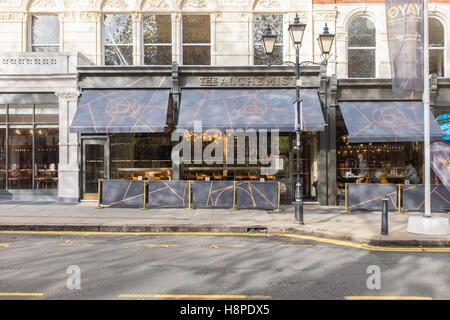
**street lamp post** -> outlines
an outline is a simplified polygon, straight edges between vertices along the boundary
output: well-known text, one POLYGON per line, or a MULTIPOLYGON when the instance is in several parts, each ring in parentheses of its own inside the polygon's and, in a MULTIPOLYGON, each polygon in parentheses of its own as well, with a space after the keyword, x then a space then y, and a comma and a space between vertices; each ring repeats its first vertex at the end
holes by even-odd
MULTIPOLYGON (((296 153, 296 168, 297 174, 295 192, 295 223, 304 225, 303 216, 303 201, 302 197, 301 170, 301 135, 303 127, 302 101, 300 93, 301 86, 300 69, 301 64, 299 60, 299 52, 301 45, 304 32, 306 28, 306 24, 300 22, 298 15, 297 13, 294 22, 290 24, 288 30, 295 48, 296 54, 296 60, 294 65, 292 62, 284 62, 295 67, 296 87, 296 111, 297 115, 296 120, 296 140, 294 149, 296 153)), ((322 53, 322 57, 327 61, 330 55, 331 48, 334 38, 334 34, 329 34, 327 25, 325 24, 324 32, 317 38, 322 53)), ((269 24, 262 36, 262 42, 265 53, 270 56, 272 56, 277 36, 278 35, 272 33, 269 24)))

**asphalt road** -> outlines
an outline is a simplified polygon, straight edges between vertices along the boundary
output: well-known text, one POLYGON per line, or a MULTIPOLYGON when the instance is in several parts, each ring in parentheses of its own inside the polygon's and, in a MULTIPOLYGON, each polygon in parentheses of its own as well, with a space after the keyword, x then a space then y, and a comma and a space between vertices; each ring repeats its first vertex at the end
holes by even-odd
MULTIPOLYGON (((154 235, 89 235, 59 234, 55 235, 39 234, 0 234, 0 299, 172 299, 180 297, 215 298, 258 299, 341 299, 357 296, 429 297, 435 299, 450 299, 450 253, 430 252, 394 252, 370 251, 331 244, 273 236, 154 235), (377 274, 368 273, 368 269, 380 269, 380 289, 369 289, 367 285, 368 278, 377 274)), ((372 277, 370 283, 376 285, 372 277)))

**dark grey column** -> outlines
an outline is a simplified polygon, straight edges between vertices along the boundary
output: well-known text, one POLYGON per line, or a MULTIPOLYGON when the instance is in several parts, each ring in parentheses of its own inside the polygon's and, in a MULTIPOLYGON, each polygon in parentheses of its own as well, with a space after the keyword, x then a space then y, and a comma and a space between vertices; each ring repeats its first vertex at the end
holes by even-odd
POLYGON ((333 193, 333 187, 337 182, 337 167, 336 144, 336 110, 337 106, 336 99, 337 83, 337 79, 335 74, 328 79, 327 86, 327 111, 328 120, 327 118, 328 128, 328 137, 327 160, 327 168, 328 172, 327 176, 328 192, 328 205, 337 205, 336 198, 333 193))
MULTIPOLYGON (((180 99, 179 81, 178 64, 175 62, 173 62, 172 67, 172 105, 168 106, 171 108, 172 120, 171 126, 174 131, 178 122, 180 99)), ((177 164, 172 161, 172 180, 180 180, 182 177, 181 166, 177 164)), ((172 141, 172 147, 178 143, 178 141, 172 141)))

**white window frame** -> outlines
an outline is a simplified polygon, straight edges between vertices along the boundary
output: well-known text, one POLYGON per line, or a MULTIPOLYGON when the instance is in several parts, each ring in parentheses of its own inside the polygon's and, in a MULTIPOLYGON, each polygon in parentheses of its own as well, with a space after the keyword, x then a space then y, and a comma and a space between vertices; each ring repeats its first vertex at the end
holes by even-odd
POLYGON ((184 61, 183 53, 184 51, 184 47, 205 46, 209 46, 210 48, 210 63, 206 65, 213 65, 212 56, 212 36, 213 29, 211 24, 210 29, 210 38, 209 43, 189 43, 185 44, 183 38, 183 17, 189 15, 194 15, 196 16, 205 15, 209 16, 210 20, 210 25, 211 23, 211 14, 209 13, 194 13, 188 12, 190 13, 184 13, 181 15, 180 32, 181 49, 180 56, 180 64, 185 66, 184 61))
MULTIPOLYGON (((252 27, 251 31, 252 45, 251 50, 252 48, 251 57, 251 64, 255 66, 255 52, 256 52, 255 48, 256 46, 263 47, 262 42, 258 44, 259 43, 255 43, 254 32, 255 24, 254 22, 255 16, 260 15, 274 15, 281 16, 282 29, 283 31, 282 42, 280 43, 275 43, 275 46, 281 46, 282 48, 282 61, 284 58, 284 39, 285 33, 284 26, 285 28, 284 21, 284 14, 279 12, 255 12, 254 14, 253 12, 251 23, 252 27)), ((261 65, 266 65, 264 64, 258 64, 261 65)), ((264 28, 263 32, 263 34, 265 30, 264 28)))
POLYGON ((447 73, 446 71, 447 61, 447 49, 446 51, 447 43, 446 30, 446 26, 443 21, 439 17, 435 16, 430 16, 428 20, 435 19, 442 25, 443 29, 444 46, 442 47, 433 47, 429 46, 429 50, 442 50, 443 52, 443 73, 442 77, 445 77, 447 73))
MULTIPOLYGON (((134 39, 135 35, 134 28, 133 17, 131 13, 121 13, 116 12, 112 13, 102 13, 101 18, 100 24, 101 26, 101 35, 102 49, 103 61, 103 65, 106 65, 106 56, 105 47, 108 46, 118 46, 116 47, 125 46, 131 46, 133 49, 133 53, 134 51, 134 43, 135 43, 134 39), (133 40, 131 44, 108 44, 104 43, 104 41, 103 36, 105 31, 104 28, 104 17, 106 16, 110 16, 112 15, 128 15, 130 16, 132 20, 133 34, 133 40)), ((132 57, 133 61, 129 64, 122 64, 125 65, 134 65, 134 58, 132 54, 132 57)))
POLYGON ((141 30, 141 40, 142 50, 141 48, 142 63, 143 65, 147 65, 149 64, 145 64, 145 47, 156 46, 163 46, 170 47, 171 49, 171 54, 172 56, 171 61, 173 61, 174 60, 173 55, 173 48, 174 44, 173 33, 173 22, 172 15, 169 13, 161 13, 157 12, 157 13, 144 12, 141 17, 142 19, 140 26, 141 30), (169 16, 170 18, 171 24, 170 22, 171 30, 171 42, 163 43, 147 43, 147 45, 144 41, 145 32, 144 27, 144 19, 146 15, 151 15, 158 16, 156 15, 165 16, 169 16))
MULTIPOLYGON (((349 71, 349 51, 352 50, 373 50, 375 54, 374 55, 375 59, 374 64, 374 77, 369 77, 371 79, 376 78, 377 78, 378 73, 377 58, 377 47, 378 35, 376 25, 374 21, 367 16, 363 15, 359 15, 351 18, 347 26, 347 36, 348 34, 346 46, 347 44, 347 77, 350 78, 349 71), (364 18, 370 21, 371 21, 374 26, 375 32, 375 46, 367 47, 351 47, 349 46, 350 38, 349 30, 350 26, 354 19, 358 19, 356 18, 364 18)), ((355 77, 351 79, 362 79, 369 78, 367 77, 355 77)))
POLYGON ((56 47, 59 49, 55 52, 61 52, 61 41, 62 35, 60 31, 61 26, 61 22, 58 15, 57 14, 43 13, 32 13, 34 14, 30 14, 28 31, 29 37, 28 46, 29 44, 29 52, 34 52, 33 49, 35 47, 56 47), (56 44, 33 44, 33 17, 36 16, 56 16, 58 19, 58 28, 59 36, 58 43, 56 44))

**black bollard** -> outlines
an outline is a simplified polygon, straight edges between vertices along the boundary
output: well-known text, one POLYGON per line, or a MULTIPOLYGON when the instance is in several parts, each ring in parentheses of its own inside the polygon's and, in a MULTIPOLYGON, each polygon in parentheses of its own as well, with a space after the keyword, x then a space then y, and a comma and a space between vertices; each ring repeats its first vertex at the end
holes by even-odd
POLYGON ((384 235, 388 235, 388 198, 386 195, 382 201, 382 217, 381 234, 384 235))

